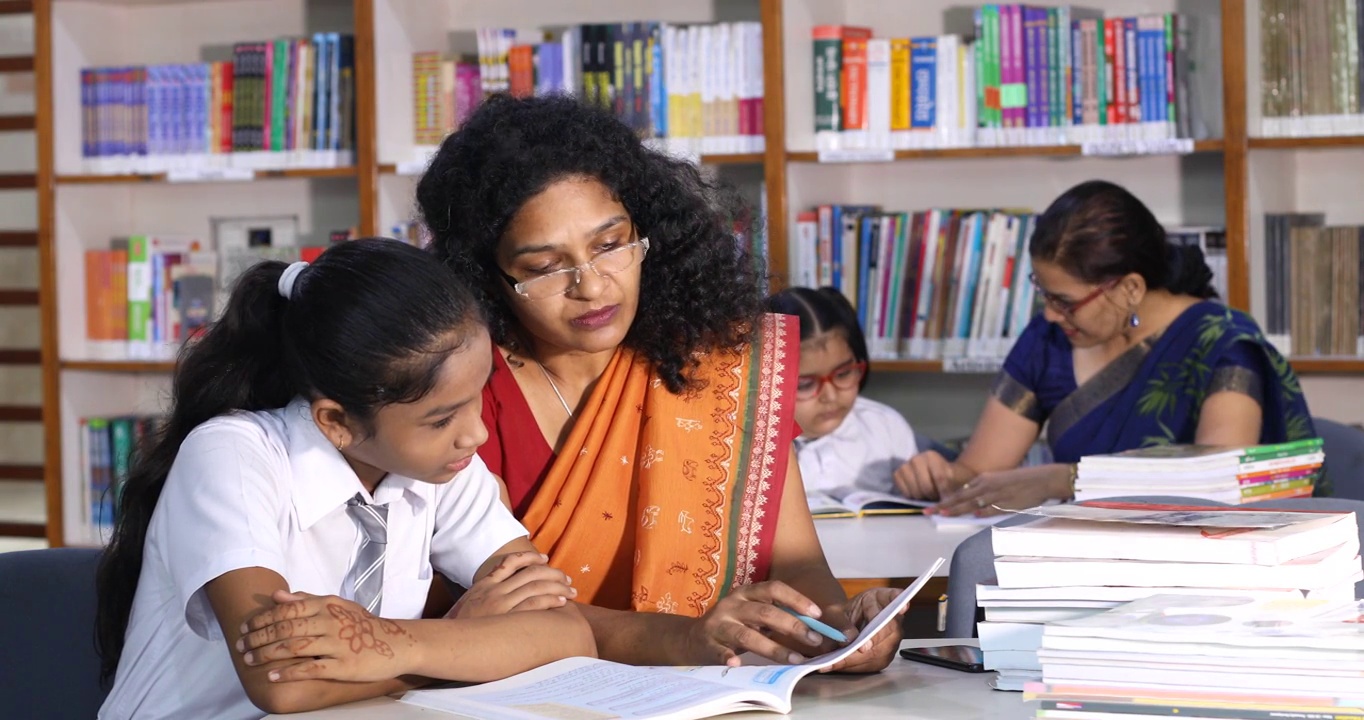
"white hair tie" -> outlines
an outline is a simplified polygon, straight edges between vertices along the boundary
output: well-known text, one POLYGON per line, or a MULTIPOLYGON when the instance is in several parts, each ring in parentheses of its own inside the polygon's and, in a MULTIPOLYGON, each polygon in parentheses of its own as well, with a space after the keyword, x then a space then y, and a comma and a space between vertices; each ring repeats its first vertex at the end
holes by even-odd
POLYGON ((277 287, 279 294, 287 300, 292 298, 294 286, 298 277, 310 264, 305 261, 298 261, 289 265, 283 272, 278 282, 277 287))

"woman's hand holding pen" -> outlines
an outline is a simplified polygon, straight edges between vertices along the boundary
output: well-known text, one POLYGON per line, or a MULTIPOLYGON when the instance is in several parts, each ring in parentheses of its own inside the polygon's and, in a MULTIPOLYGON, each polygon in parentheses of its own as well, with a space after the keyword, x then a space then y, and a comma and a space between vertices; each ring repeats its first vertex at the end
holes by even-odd
POLYGON ((790 611, 818 619, 822 613, 816 604, 786 584, 778 581, 769 581, 742 587, 729 594, 693 623, 686 639, 686 663, 740 665, 739 655, 748 651, 781 664, 797 664, 812 656, 838 647, 810 628, 790 611))

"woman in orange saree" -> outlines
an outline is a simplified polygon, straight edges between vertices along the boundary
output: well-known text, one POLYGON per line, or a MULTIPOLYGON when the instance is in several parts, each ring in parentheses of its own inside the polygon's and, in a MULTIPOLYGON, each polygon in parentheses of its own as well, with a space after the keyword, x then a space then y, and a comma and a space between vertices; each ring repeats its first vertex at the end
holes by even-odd
MULTIPOLYGON (((783 609, 809 614, 852 633, 877 613, 894 591, 871 591, 849 600, 830 573, 814 530, 791 449, 798 336, 789 318, 762 314, 764 278, 736 234, 739 205, 702 178, 693 166, 645 148, 633 131, 613 117, 569 99, 494 97, 445 141, 418 187, 418 200, 437 254, 477 289, 498 348, 481 410, 490 435, 479 454, 504 481, 510 505, 551 564, 569 574, 604 658, 643 664, 732 663, 749 651, 786 663, 833 648, 783 609)), ((871 672, 886 666, 898 645, 899 627, 890 627, 840 669, 871 672)))

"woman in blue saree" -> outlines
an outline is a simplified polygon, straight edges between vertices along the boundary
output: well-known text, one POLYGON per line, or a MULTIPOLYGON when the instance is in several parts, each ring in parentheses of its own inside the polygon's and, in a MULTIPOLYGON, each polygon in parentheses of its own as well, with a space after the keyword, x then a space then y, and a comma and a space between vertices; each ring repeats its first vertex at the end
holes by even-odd
MULTIPOLYGON (((1251 317, 1213 301, 1212 276, 1198 248, 1172 246, 1150 210, 1123 187, 1095 180, 1074 187, 1055 201, 1039 219, 1029 247, 1043 313, 1033 320, 1012 348, 970 441, 953 463, 934 452, 920 453, 896 471, 896 484, 907 496, 939 500, 935 513, 985 515, 1073 497, 1076 462, 1082 457, 1174 442, 1232 446, 1280 442, 1316 436, 1307 407, 1292 367, 1267 342, 1251 317), (1018 468, 1030 447, 1043 433, 1055 460, 1054 464, 1018 468)), ((1319 482, 1318 495, 1329 490, 1319 482)))

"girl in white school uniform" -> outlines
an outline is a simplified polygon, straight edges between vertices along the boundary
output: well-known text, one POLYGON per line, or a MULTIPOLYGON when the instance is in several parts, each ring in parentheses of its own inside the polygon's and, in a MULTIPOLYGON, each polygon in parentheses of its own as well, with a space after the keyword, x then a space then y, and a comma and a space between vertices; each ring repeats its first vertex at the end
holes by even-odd
POLYGON ((853 488, 889 493, 895 492, 893 471, 918 452, 911 426, 895 409, 859 395, 866 383, 869 369, 866 342, 853 307, 837 289, 793 287, 769 297, 768 306, 772 312, 793 315, 799 318, 801 345, 795 416, 802 433, 797 440, 797 457, 807 493, 853 488))
POLYGON ((97 637, 106 678, 114 681, 100 718, 247 718, 319 708, 414 687, 425 678, 482 681, 505 677, 563 657, 596 653, 590 629, 569 600, 575 594, 562 574, 546 566, 500 499, 500 486, 474 452, 487 436, 480 418, 481 390, 491 371, 489 337, 468 291, 432 256, 394 240, 359 240, 329 248, 314 264, 265 262, 247 271, 237 283, 222 318, 183 353, 174 378, 172 411, 163 432, 131 474, 121 496, 116 531, 99 567, 97 637), (435 572, 471 589, 446 619, 419 620, 435 572))

